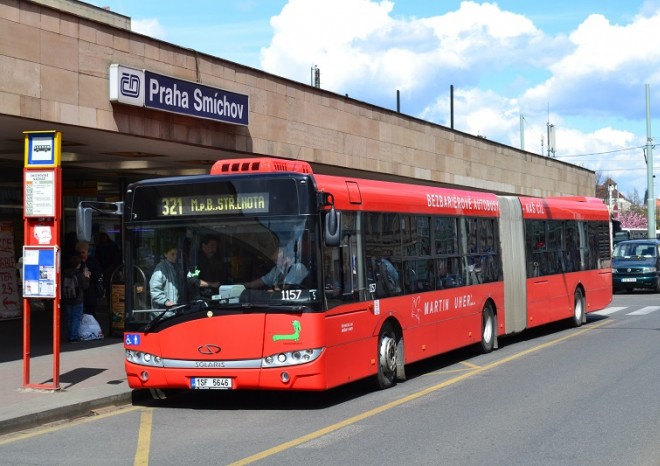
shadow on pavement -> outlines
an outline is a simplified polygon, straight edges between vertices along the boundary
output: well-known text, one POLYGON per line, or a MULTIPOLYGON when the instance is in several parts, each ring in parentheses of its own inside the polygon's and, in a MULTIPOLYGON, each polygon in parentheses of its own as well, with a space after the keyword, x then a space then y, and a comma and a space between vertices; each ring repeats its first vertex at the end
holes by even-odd
MULTIPOLYGON (((30 324, 30 357, 35 357, 53 354, 53 313, 49 306, 32 306, 30 324)), ((0 320, 0 359, 0 363, 23 359, 23 318, 8 320, 0 320)), ((108 311, 102 308, 97 310, 97 318, 105 335, 104 339, 69 343, 67 337, 66 322, 64 318, 60 324, 60 352, 75 351, 118 343, 119 337, 109 336, 108 311)))

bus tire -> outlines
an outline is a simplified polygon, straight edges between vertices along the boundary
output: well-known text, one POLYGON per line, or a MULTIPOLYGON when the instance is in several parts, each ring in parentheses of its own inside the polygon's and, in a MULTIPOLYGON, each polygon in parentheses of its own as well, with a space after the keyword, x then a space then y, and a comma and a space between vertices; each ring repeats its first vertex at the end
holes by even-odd
POLYGON ((494 350, 496 329, 495 326, 495 315, 491 303, 487 303, 484 307, 482 314, 481 344, 481 347, 484 353, 488 353, 494 350))
POLYGON ((392 387, 396 382, 396 376, 398 359, 397 336, 391 324, 387 321, 381 329, 379 333, 377 353, 377 360, 378 366, 376 379, 377 389, 384 389, 392 387))
POLYGON ((574 294, 574 308, 573 315, 571 319, 572 325, 575 327, 580 327, 585 319, 585 301, 584 296, 581 289, 577 288, 574 294))

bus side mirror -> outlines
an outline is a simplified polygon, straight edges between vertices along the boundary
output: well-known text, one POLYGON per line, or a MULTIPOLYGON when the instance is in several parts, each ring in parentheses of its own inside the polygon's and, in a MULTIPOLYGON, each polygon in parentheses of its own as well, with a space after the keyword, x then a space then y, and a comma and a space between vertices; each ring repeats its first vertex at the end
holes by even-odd
POLYGON ((327 247, 338 247, 342 236, 341 233, 341 213, 336 211, 333 205, 330 211, 329 210, 325 216, 324 229, 324 240, 327 247))
POLYGON ((91 242, 92 236, 92 209, 88 207, 83 207, 81 202, 78 206, 76 210, 76 233, 78 241, 91 242))

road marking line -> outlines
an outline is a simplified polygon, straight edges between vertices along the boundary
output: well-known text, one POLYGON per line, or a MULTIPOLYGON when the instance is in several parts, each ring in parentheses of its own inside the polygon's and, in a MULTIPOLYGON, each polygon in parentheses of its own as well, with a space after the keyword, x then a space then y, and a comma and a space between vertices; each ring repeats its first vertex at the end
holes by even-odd
POLYGON ((627 309, 627 305, 626 307, 609 307, 602 310, 591 313, 589 314, 593 314, 605 316, 622 310, 627 309))
POLYGON ((150 448, 150 444, 153 420, 153 408, 147 408, 142 411, 140 423, 136 453, 134 460, 134 466, 147 466, 149 462, 150 448))
POLYGON ((467 361, 461 361, 460 363, 466 366, 471 369, 480 369, 483 367, 469 362, 467 361))
POLYGON ((445 388, 484 372, 541 350, 605 325, 612 323, 609 319, 597 323, 591 324, 565 336, 536 346, 475 369, 453 378, 378 407, 354 416, 316 431, 281 444, 232 463, 228 466, 247 465, 290 449, 358 422, 384 412, 408 403, 424 396, 445 388))
POLYGON ((626 314, 629 315, 646 315, 656 311, 660 309, 660 306, 649 306, 638 309, 637 311, 636 311, 626 314))
POLYGON ((474 370, 474 369, 469 368, 465 367, 467 368, 447 369, 443 369, 436 371, 425 373, 421 375, 425 377, 428 376, 446 375, 448 374, 463 373, 468 372, 474 370))

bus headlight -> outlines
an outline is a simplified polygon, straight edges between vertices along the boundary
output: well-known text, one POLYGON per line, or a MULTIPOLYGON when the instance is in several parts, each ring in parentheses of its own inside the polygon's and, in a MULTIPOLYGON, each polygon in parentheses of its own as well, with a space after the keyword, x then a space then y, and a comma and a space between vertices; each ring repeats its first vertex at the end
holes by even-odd
POLYGON ((132 350, 126 349, 126 360, 135 364, 156 367, 163 367, 162 359, 159 356, 148 353, 132 350))
POLYGON ((323 350, 322 348, 299 350, 289 352, 285 352, 267 356, 262 359, 262 368, 273 367, 283 367, 303 364, 314 361, 316 359, 320 356, 323 350))

